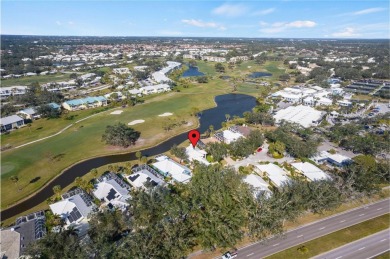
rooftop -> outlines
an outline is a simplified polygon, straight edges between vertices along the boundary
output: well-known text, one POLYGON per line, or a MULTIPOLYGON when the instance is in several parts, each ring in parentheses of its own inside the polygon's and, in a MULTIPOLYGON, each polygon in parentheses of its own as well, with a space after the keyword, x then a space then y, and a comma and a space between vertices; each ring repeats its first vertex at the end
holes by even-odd
POLYGON ((296 169, 302 172, 306 177, 312 181, 318 180, 322 180, 329 179, 329 176, 319 168, 312 164, 307 162, 301 162, 297 163, 292 163, 291 165, 296 169))
POLYGON ((254 165, 262 172, 266 172, 268 177, 269 177, 272 182, 279 187, 283 185, 284 183, 285 182, 289 180, 290 179, 286 176, 286 172, 281 168, 279 166, 272 163, 268 163, 270 164, 259 165, 261 164, 254 165))

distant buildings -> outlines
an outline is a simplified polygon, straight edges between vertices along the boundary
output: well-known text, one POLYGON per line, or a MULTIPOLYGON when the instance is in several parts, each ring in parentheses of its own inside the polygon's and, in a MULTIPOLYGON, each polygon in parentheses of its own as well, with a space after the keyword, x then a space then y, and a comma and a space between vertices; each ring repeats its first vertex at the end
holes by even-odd
POLYGON ((157 84, 159 85, 154 85, 142 87, 138 89, 139 93, 146 95, 165 92, 171 91, 171 86, 170 86, 167 84, 157 84))
POLYGON ((190 144, 186 149, 186 153, 188 156, 190 161, 197 161, 206 165, 208 165, 210 164, 207 160, 206 158, 207 152, 196 147, 195 148, 190 144))
POLYGON ((5 99, 11 96, 18 96, 23 95, 25 94, 28 87, 26 86, 13 86, 9 87, 1 87, 0 90, 0 97, 1 99, 5 99))
POLYGON ((107 100, 105 97, 101 96, 96 96, 98 97, 88 97, 80 99, 76 99, 63 102, 62 105, 63 108, 70 111, 82 110, 85 109, 99 107, 108 105, 107 104, 107 100))
POLYGON ((202 60, 214 62, 222 62, 220 63, 226 62, 226 58, 222 57, 210 56, 202 56, 202 60))

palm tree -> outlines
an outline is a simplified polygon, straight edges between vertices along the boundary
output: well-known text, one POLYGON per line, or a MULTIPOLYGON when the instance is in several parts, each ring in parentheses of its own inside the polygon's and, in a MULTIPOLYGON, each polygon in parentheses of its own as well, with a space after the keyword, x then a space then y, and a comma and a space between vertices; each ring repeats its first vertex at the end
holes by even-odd
POLYGON ((82 178, 80 177, 76 177, 75 180, 75 184, 77 187, 81 187, 83 182, 82 178))
POLYGON ((11 176, 10 179, 11 181, 15 183, 18 189, 19 192, 21 190, 18 184, 19 179, 18 176, 14 175, 15 176, 11 176))
POLYGON ((98 170, 95 168, 94 168, 89 172, 94 176, 92 177, 96 178, 98 174, 98 170))
POLYGON ((139 151, 138 150, 135 154, 136 158, 140 159, 139 160, 139 162, 142 156, 142 153, 139 151))
POLYGON ((214 127, 215 126, 211 125, 209 127, 210 136, 212 136, 214 132, 214 127))
POLYGON ((231 114, 225 114, 226 121, 229 121, 231 116, 229 115, 231 114))
POLYGON ((62 189, 60 185, 57 185, 53 187, 53 191, 56 195, 59 200, 61 193, 62 189))

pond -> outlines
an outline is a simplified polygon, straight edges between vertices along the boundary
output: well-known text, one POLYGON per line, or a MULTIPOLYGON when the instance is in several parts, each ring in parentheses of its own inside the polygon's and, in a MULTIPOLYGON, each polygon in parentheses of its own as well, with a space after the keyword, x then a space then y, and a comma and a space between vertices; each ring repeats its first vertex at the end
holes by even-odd
POLYGON ((187 77, 200 76, 204 76, 205 74, 199 71, 198 68, 199 67, 193 66, 189 66, 189 68, 185 71, 181 77, 183 78, 187 77))
POLYGON ((268 77, 272 76, 272 74, 267 72, 254 72, 247 77, 252 78, 257 78, 264 77, 268 77))
MULTIPOLYGON (((74 181, 76 177, 80 177, 88 173, 91 169, 112 163, 123 162, 136 159, 135 152, 129 152, 129 153, 114 155, 108 155, 101 157, 88 159, 70 167, 49 184, 28 199, 12 207, 5 209, 1 212, 1 219, 5 220, 16 215, 32 208, 43 202, 53 195, 53 191, 52 190, 55 185, 59 185, 63 187, 69 185, 74 181)), ((210 125, 213 125, 215 130, 222 128, 221 123, 226 119, 224 114, 228 114, 232 117, 236 115, 241 116, 246 111, 251 111, 256 104, 256 99, 252 96, 240 94, 226 94, 226 95, 215 96, 216 107, 203 111, 199 114, 200 118, 200 126, 198 129, 202 134, 208 129, 210 125)), ((187 132, 185 132, 161 143, 154 147, 142 150, 142 155, 153 156, 166 152, 175 144, 179 144, 187 139, 187 132)))

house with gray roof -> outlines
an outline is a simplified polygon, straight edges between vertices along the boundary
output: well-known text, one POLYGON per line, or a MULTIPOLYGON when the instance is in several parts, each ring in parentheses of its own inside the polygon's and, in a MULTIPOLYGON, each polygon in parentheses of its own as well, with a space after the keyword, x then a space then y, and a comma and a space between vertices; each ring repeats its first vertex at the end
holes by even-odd
POLYGON ((128 205, 127 200, 131 198, 129 194, 131 187, 117 175, 111 172, 105 174, 96 180, 97 183, 95 184, 93 193, 96 198, 103 202, 103 204, 110 208, 115 207, 124 210, 128 205))
POLYGON ((18 112, 18 116, 19 115, 25 119, 33 120, 38 119, 42 116, 37 112, 38 111, 34 108, 27 108, 18 112))
POLYGON ((16 115, 11 115, 0 119, 1 132, 4 132, 19 128, 25 125, 24 123, 24 119, 16 115))
POLYGON ((53 213, 59 216, 64 220, 65 224, 65 228, 72 226, 79 230, 79 236, 86 234, 89 226, 88 223, 91 214, 96 210, 96 206, 93 202, 91 197, 81 189, 78 188, 62 195, 62 200, 53 204, 49 205, 50 208, 53 213))
POLYGON ((1 230, 1 258, 18 258, 23 255, 24 250, 30 243, 42 238, 46 235, 45 216, 44 211, 40 211, 24 216, 17 218, 15 225, 10 228, 5 229, 1 230))

